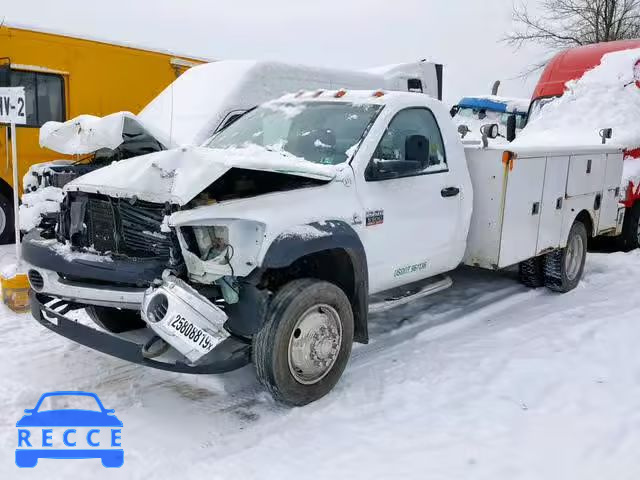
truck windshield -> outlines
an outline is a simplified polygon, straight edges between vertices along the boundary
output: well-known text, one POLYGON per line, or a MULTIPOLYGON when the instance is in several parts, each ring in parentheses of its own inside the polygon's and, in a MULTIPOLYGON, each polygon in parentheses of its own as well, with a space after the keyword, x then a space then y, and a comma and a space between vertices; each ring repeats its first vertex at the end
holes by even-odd
POLYGON ((270 102, 249 112, 213 137, 206 146, 219 149, 234 148, 244 148, 257 145, 271 151, 282 152, 311 162, 330 165, 339 164, 348 161, 382 107, 378 105, 343 103, 344 102, 300 102, 292 103, 270 102))

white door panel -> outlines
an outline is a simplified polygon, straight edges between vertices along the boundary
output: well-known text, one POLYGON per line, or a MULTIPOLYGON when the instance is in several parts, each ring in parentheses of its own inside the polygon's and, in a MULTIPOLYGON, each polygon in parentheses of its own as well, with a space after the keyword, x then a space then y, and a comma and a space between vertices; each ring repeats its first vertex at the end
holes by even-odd
POLYGON ((499 268, 506 267, 535 256, 537 245, 546 159, 542 158, 518 158, 515 162, 513 170, 508 173, 508 183, 505 200, 499 268))
POLYGON ((622 178, 623 164, 622 154, 610 154, 606 156, 606 171, 603 189, 602 207, 599 215, 598 232, 609 230, 617 226, 618 209, 618 203, 617 199, 620 189, 620 179, 622 178))
POLYGON ((540 254, 548 250, 558 248, 561 243, 563 212, 565 205, 565 196, 569 163, 569 156, 564 157, 549 157, 546 161, 546 170, 544 176, 544 187, 540 218, 540 229, 538 237, 537 254, 540 254))
POLYGON ((575 155, 570 158, 569 174, 566 193, 569 197, 600 192, 602 187, 604 177, 605 177, 605 154, 595 154, 593 155, 575 155))
POLYGON ((450 187, 460 188, 452 179, 449 171, 435 174, 372 182, 362 182, 358 187, 358 192, 364 211, 362 216, 364 223, 362 238, 368 256, 370 291, 376 292, 419 280, 446 270, 451 257, 452 241, 455 241, 458 228, 458 220, 461 214, 461 195, 443 197, 441 191, 450 187))

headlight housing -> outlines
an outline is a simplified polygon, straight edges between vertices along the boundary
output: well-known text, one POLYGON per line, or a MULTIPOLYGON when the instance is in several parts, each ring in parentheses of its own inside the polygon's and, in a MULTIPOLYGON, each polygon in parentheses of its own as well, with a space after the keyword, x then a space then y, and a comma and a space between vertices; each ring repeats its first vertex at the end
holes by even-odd
POLYGON ((193 227, 192 231, 200 253, 200 259, 206 261, 211 260, 222 255, 228 256, 230 247, 229 244, 229 228, 226 226, 209 226, 207 227, 193 227))
POLYGON ((192 279, 201 283, 212 283, 223 276, 242 277, 246 276, 257 266, 265 234, 266 227, 263 223, 249 220, 231 219, 222 219, 218 220, 207 220, 212 224, 195 226, 178 226, 178 236, 186 266, 192 279))

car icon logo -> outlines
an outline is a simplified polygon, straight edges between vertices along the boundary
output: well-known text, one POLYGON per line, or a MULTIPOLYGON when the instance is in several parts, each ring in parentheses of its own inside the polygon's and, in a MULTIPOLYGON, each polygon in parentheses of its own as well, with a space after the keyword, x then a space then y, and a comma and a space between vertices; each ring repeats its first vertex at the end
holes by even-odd
POLYGON ((124 460, 124 451, 121 444, 122 423, 114 414, 114 410, 106 409, 95 393, 78 391, 58 391, 43 394, 33 409, 25 409, 25 415, 17 422, 18 440, 16 451, 16 465, 21 468, 34 468, 40 458, 55 459, 75 459, 100 458, 104 467, 111 468, 122 467, 124 460), (50 408, 53 406, 62 406, 65 408, 50 408))

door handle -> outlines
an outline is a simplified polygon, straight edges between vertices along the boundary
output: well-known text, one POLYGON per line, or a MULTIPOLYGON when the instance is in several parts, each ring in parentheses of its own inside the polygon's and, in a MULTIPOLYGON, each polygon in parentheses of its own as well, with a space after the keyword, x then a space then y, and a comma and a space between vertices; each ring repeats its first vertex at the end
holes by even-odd
POLYGON ((457 187, 449 187, 441 190, 441 194, 443 198, 458 196, 461 190, 457 187))

